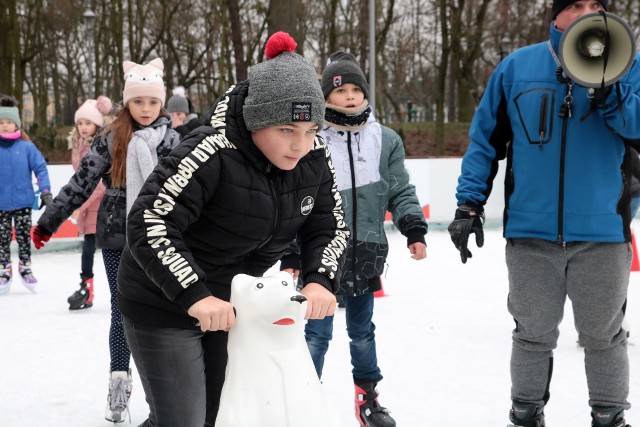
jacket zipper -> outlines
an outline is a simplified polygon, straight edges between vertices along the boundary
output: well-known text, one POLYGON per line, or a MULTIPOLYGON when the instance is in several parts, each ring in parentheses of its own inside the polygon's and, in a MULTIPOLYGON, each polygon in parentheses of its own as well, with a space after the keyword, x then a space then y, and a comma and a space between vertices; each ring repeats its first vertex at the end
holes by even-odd
POLYGON ((351 235, 353 251, 352 262, 352 277, 354 292, 356 288, 356 263, 357 255, 356 257, 357 229, 357 195, 355 171, 354 158, 352 148, 351 131, 347 131, 347 140, 349 159, 352 188, 352 226, 351 235))
POLYGON ((549 95, 544 93, 542 96, 542 103, 540 109, 539 132, 539 146, 541 149, 543 144, 546 132, 547 122, 547 115, 549 95))
POLYGON ((557 243, 566 246, 563 233, 564 199, 566 149, 566 145, 568 122, 572 115, 571 111, 572 97, 572 89, 573 85, 570 81, 567 85, 567 92, 560 110, 559 115, 562 119, 561 149, 560 156, 559 194, 558 195, 558 230, 557 243))
POLYGON ((274 219, 272 225, 272 230, 268 237, 264 241, 260 243, 257 248, 252 251, 247 255, 248 259, 250 274, 253 274, 253 264, 252 260, 253 254, 260 250, 270 242, 276 232, 278 228, 279 222, 279 201, 278 192, 275 185, 274 180, 270 175, 271 169, 271 164, 268 165, 266 172, 270 191, 274 205, 274 219))

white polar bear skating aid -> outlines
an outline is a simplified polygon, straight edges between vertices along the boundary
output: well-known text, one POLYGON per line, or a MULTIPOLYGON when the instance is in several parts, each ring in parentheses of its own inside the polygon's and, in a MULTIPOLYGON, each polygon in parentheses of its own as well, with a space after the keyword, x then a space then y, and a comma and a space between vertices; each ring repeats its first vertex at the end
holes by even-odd
POLYGON ((296 291, 291 275, 285 272, 280 272, 272 276, 259 278, 241 274, 234 277, 231 287, 231 302, 236 310, 236 325, 229 330, 228 345, 228 361, 225 380, 215 427, 340 427, 339 418, 323 391, 304 338, 304 316, 306 309, 306 298, 296 291))

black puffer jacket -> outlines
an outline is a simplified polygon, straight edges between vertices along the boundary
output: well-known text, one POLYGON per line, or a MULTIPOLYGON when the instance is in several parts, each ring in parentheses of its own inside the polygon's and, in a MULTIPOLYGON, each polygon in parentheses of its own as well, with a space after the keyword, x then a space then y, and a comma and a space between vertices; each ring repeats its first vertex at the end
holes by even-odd
MULTIPOLYGON (((96 240, 98 248, 120 250, 125 246, 126 216, 126 188, 118 189, 113 187, 111 180, 110 170, 112 162, 113 138, 113 133, 109 132, 102 138, 98 132, 87 155, 82 159, 78 168, 67 184, 62 188, 51 204, 38 220, 38 224, 54 234, 64 221, 91 196, 101 179, 105 183, 106 191, 99 208, 96 231, 96 240)), ((155 128, 165 125, 167 129, 164 138, 156 148, 156 152, 159 159, 169 154, 172 149, 180 142, 180 135, 172 129, 170 119, 166 116, 160 116, 150 127, 155 128)), ((143 129, 137 125, 133 131, 143 129)))
POLYGON ((231 280, 237 274, 242 273, 259 276, 276 263, 291 241, 297 237, 302 248, 302 271, 304 283, 317 282, 336 293, 339 287, 340 267, 349 236, 328 151, 321 137, 317 137, 313 148, 292 171, 283 171, 273 166, 254 144, 243 120, 242 109, 248 90, 248 81, 231 88, 211 107, 206 122, 213 126, 203 126, 190 133, 170 155, 162 161, 147 180, 129 215, 127 231, 128 245, 124 250, 118 276, 119 306, 124 315, 138 322, 156 326, 198 329, 187 313, 188 308, 196 302, 210 295, 229 301, 231 280))

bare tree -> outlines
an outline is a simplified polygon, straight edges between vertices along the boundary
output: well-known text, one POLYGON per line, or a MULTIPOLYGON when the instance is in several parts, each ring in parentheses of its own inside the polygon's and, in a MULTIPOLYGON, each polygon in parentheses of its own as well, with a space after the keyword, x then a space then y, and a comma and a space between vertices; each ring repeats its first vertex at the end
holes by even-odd
POLYGON ((270 0, 267 16, 268 30, 268 34, 270 35, 278 31, 284 31, 288 33, 297 41, 298 45, 296 49, 298 53, 303 54, 303 48, 304 40, 303 33, 299 25, 299 19, 301 15, 301 10, 302 2, 299 0, 270 0))
POLYGON ((21 100, 21 90, 16 90, 16 88, 20 88, 22 84, 22 75, 20 43, 20 35, 18 25, 18 20, 17 9, 15 0, 0 0, 0 26, 3 30, 3 37, 0 38, 0 93, 12 95, 21 100))
POLYGON ((484 38, 484 24, 490 0, 455 0, 450 2, 451 24, 450 40, 452 57, 452 68, 457 86, 458 121, 470 121, 475 108, 472 92, 476 86, 473 66, 481 55, 484 38))
MULTIPOLYGON (((205 2, 198 0, 55 0, 0 0, 0 27, 4 30, 0 42, 0 92, 15 96, 23 108, 23 93, 33 96, 33 119, 40 129, 47 128, 54 116, 56 125, 73 123, 73 112, 90 93, 107 95, 116 101, 121 100, 123 84, 122 61, 146 62, 160 56, 165 63, 165 79, 168 90, 181 84, 202 113, 231 84, 246 78, 250 65, 263 61, 263 49, 269 34, 281 29, 291 33, 298 43, 298 51, 313 63, 320 73, 325 66, 327 57, 336 50, 345 50, 355 54, 366 75, 372 66, 376 68, 377 82, 370 82, 378 93, 376 109, 381 120, 405 120, 409 104, 423 117, 436 117, 436 140, 439 154, 444 152, 445 104, 450 114, 449 120, 469 121, 488 79, 501 57, 518 47, 547 40, 550 21, 548 2, 543 0, 375 0, 375 10, 369 10, 369 1, 323 0, 304 3, 300 0, 232 0, 205 2), (375 12, 375 62, 369 63, 368 16, 375 12), (92 34, 83 26, 82 13, 89 4, 96 15, 92 34)), ((619 14, 638 33, 640 25, 640 3, 636 0, 611 1, 609 12, 619 14)))
POLYGON ((247 65, 244 61, 244 49, 242 37, 242 32, 240 19, 239 2, 238 0, 228 0, 229 20, 231 31, 231 38, 234 52, 236 71, 236 78, 239 80, 245 80, 247 77, 247 65))
POLYGON ((444 149, 445 145, 444 138, 444 109, 446 81, 449 58, 450 50, 448 14, 447 0, 438 0, 439 10, 439 18, 441 33, 441 53, 438 68, 435 99, 436 107, 436 127, 435 138, 436 154, 440 155, 444 154, 444 149))

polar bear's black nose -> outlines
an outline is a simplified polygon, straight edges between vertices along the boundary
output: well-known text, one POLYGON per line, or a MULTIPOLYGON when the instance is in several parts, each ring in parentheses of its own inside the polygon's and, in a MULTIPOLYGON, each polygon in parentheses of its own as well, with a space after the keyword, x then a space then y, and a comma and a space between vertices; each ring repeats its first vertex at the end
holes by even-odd
POLYGON ((305 296, 301 295, 296 295, 294 296, 293 296, 289 299, 293 302, 297 302, 301 303, 307 300, 305 296))

